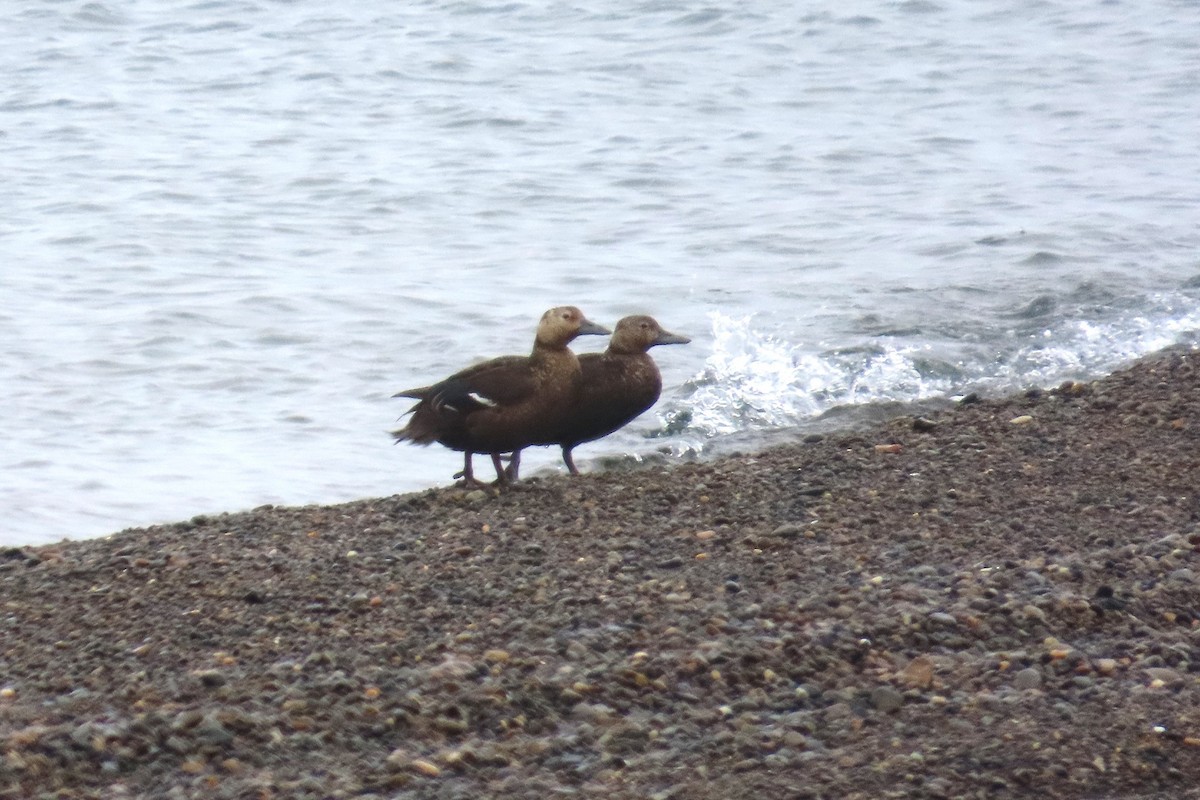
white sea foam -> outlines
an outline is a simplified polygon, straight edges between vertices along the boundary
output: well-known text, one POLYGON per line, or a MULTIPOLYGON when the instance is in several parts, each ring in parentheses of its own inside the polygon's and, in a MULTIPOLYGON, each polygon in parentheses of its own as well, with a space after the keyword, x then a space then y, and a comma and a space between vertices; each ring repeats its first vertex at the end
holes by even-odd
POLYGON ((1053 385, 1065 379, 1091 378, 1131 360, 1172 345, 1200 343, 1200 307, 1183 294, 1157 298, 1154 315, 1132 314, 1105 321, 1067 320, 1036 333, 1010 337, 993 356, 948 364, 936 357, 933 344, 897 345, 886 342, 828 351, 802 341, 788 341, 756 329, 753 317, 711 313, 713 348, 701 372, 688 381, 678 398, 663 409, 666 425, 686 413, 686 424, 673 426, 691 443, 695 435, 708 438, 754 430, 796 426, 836 407, 893 401, 911 402, 978 388, 1009 392, 1024 387, 1053 385))
POLYGON ((840 405, 868 403, 884 400, 911 400, 944 393, 951 387, 946 380, 922 375, 916 364, 919 354, 929 350, 928 346, 899 347, 887 346, 820 353, 804 342, 789 342, 756 330, 751 316, 732 317, 715 311, 711 315, 713 349, 702 372, 689 382, 691 389, 684 401, 690 412, 690 429, 712 436, 752 429, 786 427, 840 405))
POLYGON ((1145 299, 1136 312, 1118 312, 1102 321, 1087 319, 1065 319, 1037 333, 1013 337, 1006 350, 995 360, 974 365, 971 374, 975 383, 1000 389, 1052 385, 1066 379, 1091 378, 1140 357, 1173 345, 1197 345, 1200 341, 1200 298, 1184 293, 1158 293, 1145 299))

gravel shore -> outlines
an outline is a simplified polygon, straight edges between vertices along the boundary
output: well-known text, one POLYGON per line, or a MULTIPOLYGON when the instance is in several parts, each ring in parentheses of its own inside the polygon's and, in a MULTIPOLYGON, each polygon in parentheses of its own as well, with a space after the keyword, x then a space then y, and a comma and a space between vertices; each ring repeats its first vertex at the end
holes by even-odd
POLYGON ((0 798, 667 798, 1176 798, 1200 795, 1200 353, 1175 349, 1097 382, 974 402, 705 463, 532 480, 504 492, 448 488, 328 507, 267 508, 118 533, 109 538, 0 552, 0 798))

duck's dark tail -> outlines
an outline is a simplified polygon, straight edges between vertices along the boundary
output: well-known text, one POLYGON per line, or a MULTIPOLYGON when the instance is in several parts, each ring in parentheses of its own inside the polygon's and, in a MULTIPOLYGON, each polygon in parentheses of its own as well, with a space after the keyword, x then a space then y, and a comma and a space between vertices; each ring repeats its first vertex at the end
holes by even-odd
POLYGON ((391 396, 417 399, 419 402, 405 412, 405 416, 412 413, 412 417, 404 428, 390 431, 395 443, 408 441, 421 445, 428 445, 437 440, 435 415, 427 402, 431 387, 420 387, 415 389, 403 390, 391 396))
POLYGON ((428 445, 437 441, 439 434, 439 426, 436 413, 430 408, 428 403, 423 401, 418 403, 409 411, 412 415, 407 425, 401 429, 390 431, 396 443, 407 441, 420 445, 428 445))
POLYGON ((392 397, 401 397, 417 399, 423 399, 427 397, 433 387, 420 387, 415 389, 403 390, 392 395, 392 397))

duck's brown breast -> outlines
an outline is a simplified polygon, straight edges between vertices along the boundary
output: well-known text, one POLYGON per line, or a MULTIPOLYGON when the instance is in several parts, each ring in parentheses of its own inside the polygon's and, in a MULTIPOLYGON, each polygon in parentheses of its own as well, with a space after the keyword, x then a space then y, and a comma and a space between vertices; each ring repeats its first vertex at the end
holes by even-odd
POLYGON ((565 419, 551 442, 568 446, 602 437, 620 428, 652 406, 657 400, 661 391, 661 376, 652 358, 646 354, 617 354, 605 353, 581 355, 582 386, 573 410, 565 419))

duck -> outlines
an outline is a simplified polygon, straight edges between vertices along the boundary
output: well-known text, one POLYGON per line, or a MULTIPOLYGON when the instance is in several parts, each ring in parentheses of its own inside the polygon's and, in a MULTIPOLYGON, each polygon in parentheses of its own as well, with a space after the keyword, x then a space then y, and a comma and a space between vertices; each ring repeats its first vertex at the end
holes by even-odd
MULTIPOLYGON (((654 360, 648 353, 650 348, 660 345, 690 343, 690 338, 667 331, 650 315, 634 315, 619 319, 606 350, 601 353, 586 353, 579 356, 582 375, 582 387, 571 410, 553 436, 536 443, 542 445, 559 445, 562 449, 562 458, 571 476, 580 474, 573 460, 572 450, 580 444, 604 437, 623 427, 656 403, 662 388, 661 374, 654 360)), ((509 468, 510 477, 514 477, 519 463, 519 453, 515 453, 509 468)))
POLYGON ((545 311, 538 324, 533 347, 529 356, 503 356, 472 365, 434 384, 401 391, 392 396, 418 400, 407 413, 412 415, 404 428, 392 432, 393 440, 426 446, 435 442, 464 454, 464 468, 460 475, 466 485, 480 485, 472 470, 472 455, 477 453, 490 455, 500 485, 516 479, 516 470, 505 471, 501 455, 512 452, 512 459, 519 464, 519 450, 545 439, 564 426, 567 413, 575 406, 582 384, 582 369, 578 358, 567 346, 579 335, 610 335, 610 329, 592 322, 576 306, 559 306, 545 311))

